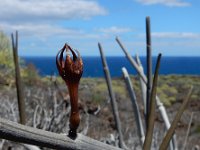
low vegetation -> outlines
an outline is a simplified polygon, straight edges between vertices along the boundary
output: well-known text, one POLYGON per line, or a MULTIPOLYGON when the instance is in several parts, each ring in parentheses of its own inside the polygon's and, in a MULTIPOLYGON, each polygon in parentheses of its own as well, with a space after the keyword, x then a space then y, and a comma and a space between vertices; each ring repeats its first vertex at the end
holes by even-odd
MULTIPOLYGON (((36 69, 33 65, 24 66, 22 60, 21 73, 25 90, 26 112, 28 117, 27 125, 58 133, 66 133, 68 129, 69 107, 69 97, 66 86, 63 82, 60 77, 40 77, 36 69)), ((81 115, 81 121, 79 131, 83 134, 98 140, 114 145, 118 144, 115 125, 111 110, 110 101, 106 83, 104 78, 82 78, 80 82, 79 91, 79 107, 81 115)), ((176 131, 178 142, 178 146, 181 150, 184 141, 191 113, 194 112, 194 116, 186 150, 200 144, 198 139, 200 138, 200 98, 200 76, 172 75, 163 76, 161 75, 158 82, 158 95, 166 107, 171 122, 172 121, 180 105, 187 93, 190 85, 194 85, 194 90, 191 101, 179 123, 176 131)), ((0 117, 15 121, 19 121, 17 107, 16 90, 14 82, 14 68, 12 54, 9 44, 0 44, 0 117)), ((137 136, 137 130, 131 102, 123 78, 121 77, 112 79, 112 83, 118 105, 119 111, 125 143, 130 149, 140 148, 139 140, 137 136)), ((157 112, 156 119, 156 124, 153 142, 154 148, 158 150, 161 140, 161 136, 164 136, 164 124, 159 114, 157 112)), ((139 105, 140 111, 143 112, 143 105, 138 77, 132 74, 131 79, 137 98, 139 105)), ((0 140, 1 145, 3 144, 5 149, 9 147, 18 148, 23 146, 8 141, 0 140)), ((0 32, 1 42, 5 35, 0 32)), ((5 39, 5 43, 10 41, 5 39)))

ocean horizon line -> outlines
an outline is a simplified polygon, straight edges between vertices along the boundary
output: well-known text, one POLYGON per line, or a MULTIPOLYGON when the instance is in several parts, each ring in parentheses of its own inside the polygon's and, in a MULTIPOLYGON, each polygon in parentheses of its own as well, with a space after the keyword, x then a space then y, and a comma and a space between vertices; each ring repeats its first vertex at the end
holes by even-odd
MULTIPOLYGON (((34 57, 32 58, 45 57, 43 58, 50 57, 48 58, 52 57, 56 57, 56 55, 54 56, 44 56, 46 55, 42 56, 30 56, 26 55, 28 56, 18 56, 22 58, 28 57, 29 58, 34 57)), ((164 55, 161 56, 164 57, 186 57, 184 58, 191 57, 200 57, 200 56, 195 56, 197 55, 194 56, 190 55, 192 56, 187 56, 181 55, 177 56, 179 55, 176 56, 164 55)), ((109 56, 104 56, 107 57, 127 57, 125 55, 115 56, 107 55, 109 56)), ((83 57, 102 57, 100 55, 96 56, 88 56, 84 55, 86 56, 80 56, 83 57)), ((147 57, 143 55, 140 55, 142 56, 138 55, 140 57, 147 57)), ((157 57, 157 55, 152 55, 152 57, 157 57)), ((136 55, 131 56, 134 57, 136 56, 136 55)))
MULTIPOLYGON (((165 56, 161 58, 160 72, 159 70, 160 75, 176 74, 191 75, 200 75, 200 57, 173 57, 165 56)), ((25 64, 29 64, 32 63, 36 68, 41 76, 51 75, 54 74, 58 75, 56 64, 55 57, 22 57, 23 60, 24 58, 25 64)), ((115 57, 111 57, 107 56, 106 58, 108 66, 110 70, 110 73, 112 77, 117 77, 122 76, 121 68, 124 67, 127 69, 130 74, 137 74, 136 70, 133 67, 125 56, 115 57)), ((100 55, 95 57, 82 57, 84 64, 84 68, 83 77, 103 77, 104 75, 102 63, 100 55)), ((146 72, 146 57, 140 57, 140 59, 144 69, 145 74, 146 72)), ((156 62, 157 57, 153 57, 152 62, 153 66, 153 70, 154 70, 156 62)))

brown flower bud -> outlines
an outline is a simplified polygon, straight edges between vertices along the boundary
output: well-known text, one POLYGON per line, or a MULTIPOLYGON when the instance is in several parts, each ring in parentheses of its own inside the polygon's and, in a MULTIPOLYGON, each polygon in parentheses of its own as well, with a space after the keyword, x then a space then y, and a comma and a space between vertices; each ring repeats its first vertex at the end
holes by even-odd
POLYGON ((78 88, 79 82, 83 72, 83 63, 79 53, 77 50, 73 50, 69 45, 65 44, 63 48, 59 51, 56 57, 56 62, 59 74, 65 82, 68 88, 69 93, 70 97, 71 106, 70 125, 69 137, 73 138, 74 140, 76 137, 76 131, 79 125, 80 121, 79 111, 78 106, 78 88), (68 52, 71 52, 73 57, 73 60, 70 56, 68 52), (63 58, 64 52, 66 53, 66 57, 65 59, 63 58))

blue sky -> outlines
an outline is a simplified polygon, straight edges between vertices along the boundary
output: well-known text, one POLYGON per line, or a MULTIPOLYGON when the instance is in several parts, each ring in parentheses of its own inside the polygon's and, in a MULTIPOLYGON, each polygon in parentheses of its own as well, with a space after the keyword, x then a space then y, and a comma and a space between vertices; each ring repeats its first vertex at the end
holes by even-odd
POLYGON ((19 30, 19 54, 22 56, 55 56, 57 52, 66 42, 74 48, 80 51, 83 56, 99 56, 98 43, 99 41, 102 45, 106 56, 124 56, 115 39, 117 35, 132 55, 138 54, 142 56, 146 55, 145 20, 146 15, 151 17, 152 47, 154 56, 161 52, 165 56, 200 56, 200 21, 199 17, 200 11, 200 1, 196 0, 5 0, 0 2, 0 29, 10 36, 10 34, 16 30, 19 30))

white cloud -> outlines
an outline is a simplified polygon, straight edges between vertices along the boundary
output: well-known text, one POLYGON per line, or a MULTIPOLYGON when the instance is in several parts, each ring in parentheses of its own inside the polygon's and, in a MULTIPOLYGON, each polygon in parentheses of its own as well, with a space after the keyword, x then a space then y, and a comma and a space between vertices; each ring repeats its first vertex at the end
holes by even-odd
POLYGON ((31 21, 38 20, 43 21, 47 20, 72 19, 76 18, 87 19, 97 15, 104 15, 107 13, 105 9, 98 4, 97 2, 89 0, 37 0, 2 0, 0 4, 0 19, 4 21, 31 21))
POLYGON ((173 7, 184 7, 192 5, 188 2, 184 2, 183 0, 136 0, 136 1, 145 5, 152 5, 157 4, 173 7))
MULTIPOLYGON (((199 39, 200 37, 200 33, 188 32, 152 32, 151 34, 152 38, 163 39, 199 39)), ((143 38, 147 36, 144 34, 139 34, 138 36, 139 38, 143 38)))
POLYGON ((0 30, 2 29, 7 33, 9 33, 17 30, 18 32, 19 30, 20 35, 24 37, 35 37, 43 40, 50 37, 58 37, 75 39, 86 38, 99 38, 99 35, 92 33, 87 33, 84 31, 79 29, 73 28, 66 28, 54 25, 46 24, 33 24, 29 23, 25 24, 21 24, 13 25, 5 23, 1 23, 0 26, 0 30))
POLYGON ((60 27, 47 24, 41 24, 35 25, 37 24, 33 24, 27 23, 29 24, 23 24, 13 25, 5 23, 1 23, 0 25, 0 29, 4 29, 5 32, 13 31, 17 30, 19 31, 21 35, 26 36, 40 36, 45 37, 57 35, 74 35, 81 34, 82 31, 74 29, 69 29, 60 27))
POLYGON ((186 38, 193 39, 200 38, 200 33, 185 32, 154 32, 153 34, 152 32, 152 37, 155 38, 186 38))
POLYGON ((103 28, 97 29, 97 31, 108 34, 117 34, 129 32, 132 30, 129 28, 112 26, 112 27, 107 28, 103 28))
POLYGON ((58 38, 62 37, 74 39, 77 38, 90 38, 98 38, 99 36, 95 34, 91 33, 87 33, 80 28, 71 28, 66 26, 64 23, 65 27, 59 25, 59 21, 64 21, 72 19, 89 19, 94 16, 99 15, 104 15, 108 12, 104 8, 99 5, 97 1, 87 0, 5 0, 0 3, 0 30, 2 30, 9 34, 17 29, 19 32, 21 37, 35 37, 40 39, 45 40, 50 37, 58 37, 58 38))

